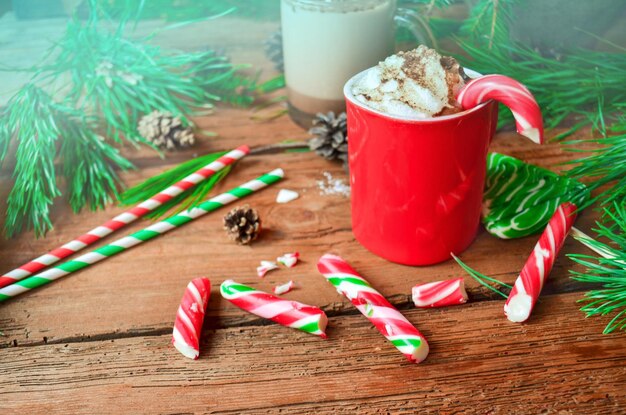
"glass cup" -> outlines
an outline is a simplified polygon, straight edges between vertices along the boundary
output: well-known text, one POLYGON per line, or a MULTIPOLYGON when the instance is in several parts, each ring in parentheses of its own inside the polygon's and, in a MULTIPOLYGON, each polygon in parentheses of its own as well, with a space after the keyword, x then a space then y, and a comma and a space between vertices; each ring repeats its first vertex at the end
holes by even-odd
POLYGON ((352 75, 376 64, 394 52, 394 41, 395 23, 407 27, 420 42, 424 43, 425 38, 419 30, 419 20, 412 10, 396 8, 396 0, 281 0, 281 13, 284 65, 288 97, 289 114, 293 121, 305 128, 309 128, 316 113, 332 111, 336 113, 345 111, 345 101, 343 95, 343 86, 352 75))

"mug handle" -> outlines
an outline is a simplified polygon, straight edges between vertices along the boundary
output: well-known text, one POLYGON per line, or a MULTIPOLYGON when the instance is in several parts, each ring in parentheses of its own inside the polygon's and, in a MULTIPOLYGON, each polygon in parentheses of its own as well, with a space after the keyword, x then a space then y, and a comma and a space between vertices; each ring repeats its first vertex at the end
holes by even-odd
POLYGON ((416 39, 420 43, 432 48, 437 48, 437 41, 428 24, 416 11, 405 8, 398 8, 394 17, 394 20, 397 25, 407 28, 416 39))

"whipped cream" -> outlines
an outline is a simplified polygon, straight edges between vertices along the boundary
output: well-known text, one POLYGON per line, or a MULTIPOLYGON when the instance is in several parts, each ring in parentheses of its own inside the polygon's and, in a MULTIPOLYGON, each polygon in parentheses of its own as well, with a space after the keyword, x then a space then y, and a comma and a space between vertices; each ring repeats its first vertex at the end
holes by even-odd
POLYGON ((356 99, 367 106, 390 115, 414 118, 429 118, 434 116, 450 114, 461 110, 457 103, 455 98, 458 91, 465 83, 466 77, 462 69, 454 58, 442 56, 434 50, 422 45, 415 49, 407 52, 400 52, 387 58, 376 66, 367 71, 352 84, 352 93, 356 99))

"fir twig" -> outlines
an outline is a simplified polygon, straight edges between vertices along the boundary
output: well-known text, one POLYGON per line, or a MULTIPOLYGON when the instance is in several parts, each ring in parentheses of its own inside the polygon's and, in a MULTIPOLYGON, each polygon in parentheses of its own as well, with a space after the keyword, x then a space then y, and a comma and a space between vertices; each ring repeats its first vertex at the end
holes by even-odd
MULTIPOLYGON (((198 157, 182 163, 177 166, 158 175, 154 176, 122 193, 119 198, 120 204, 124 206, 134 205, 144 201, 170 186, 186 177, 225 154, 227 152, 217 152, 198 157)), ((230 172, 232 166, 228 166, 208 179, 200 183, 150 212, 146 217, 153 219, 159 218, 164 215, 175 206, 178 205, 176 212, 192 207, 201 202, 215 185, 230 172)))
POLYGON ((67 183, 68 191, 67 196, 71 207, 75 213, 79 212, 83 207, 88 206, 93 210, 102 208, 111 201, 111 195, 117 198, 118 194, 117 189, 120 181, 116 169, 132 169, 133 165, 119 154, 118 150, 107 143, 103 137, 95 133, 95 128, 78 113, 76 117, 84 121, 79 124, 62 125, 64 136, 60 151, 63 167, 63 173, 67 183))
POLYGON ((512 15, 511 10, 517 0, 481 0, 470 9, 470 16, 466 19, 461 28, 461 34, 472 41, 475 45, 486 46, 486 52, 490 53, 494 53, 494 47, 499 47, 508 44, 510 39, 509 32, 510 24, 512 20, 512 15))
POLYGON ((612 209, 605 208, 606 214, 613 225, 609 226, 599 223, 595 231, 598 236, 610 240, 613 246, 598 241, 587 236, 574 233, 574 237, 601 255, 597 257, 580 254, 567 254, 572 260, 586 267, 586 272, 570 271, 573 279, 599 288, 588 291, 580 301, 587 302, 581 309, 587 316, 615 314, 602 332, 606 334, 626 328, 626 209, 624 205, 614 204, 612 209))
POLYGON ((487 283, 489 282, 494 283, 500 286, 507 288, 511 291, 512 286, 493 278, 487 276, 473 269, 468 266, 456 256, 451 253, 451 255, 456 262, 473 278, 482 285, 486 287, 490 290, 507 299, 509 295, 503 292, 487 283))
MULTIPOLYGON (((221 100, 238 105, 248 105, 260 94, 284 86, 284 78, 280 77, 259 84, 256 77, 247 77, 225 57, 210 50, 199 52, 169 52, 148 43, 152 35, 136 40, 130 40, 123 35, 130 20, 138 20, 146 1, 122 0, 116 2, 121 8, 115 13, 106 13, 106 8, 94 0, 88 0, 92 14, 85 21, 75 18, 68 23, 64 36, 47 51, 41 63, 25 70, 33 72, 32 82, 20 90, 0 113, 0 166, 15 141, 16 161, 13 176, 15 183, 9 195, 5 226, 5 234, 9 237, 31 226, 39 237, 52 227, 48 210, 60 193, 56 177, 64 175, 67 185, 67 195, 72 209, 77 212, 84 207, 101 208, 117 193, 118 178, 116 170, 133 167, 111 144, 112 140, 118 142, 126 141, 136 145, 145 142, 136 129, 140 117, 155 110, 166 111, 180 118, 185 126, 193 124, 189 117, 201 114, 221 100), (42 85, 67 93, 56 102, 42 89, 42 85), (100 20, 114 26, 112 30, 105 29, 100 20), (62 166, 55 172, 54 164, 57 158, 62 166)), ((228 168, 156 212, 154 216, 161 214, 175 202, 184 200, 182 209, 201 200, 220 179, 229 172, 228 168)), ((195 22, 186 21, 169 26, 166 30, 195 22)), ((218 17, 214 15, 200 20, 218 17)))
POLYGON ((210 92, 210 87, 229 79, 233 75, 234 68, 211 51, 170 55, 163 52, 160 48, 141 41, 135 42, 128 41, 123 35, 125 21, 120 22, 116 30, 111 32, 101 28, 96 13, 84 22, 74 18, 68 25, 65 35, 54 47, 59 53, 54 61, 40 67, 36 77, 42 80, 70 77, 71 83, 69 99, 74 102, 80 102, 82 107, 102 116, 107 126, 107 135, 119 142, 122 137, 134 144, 144 141, 137 131, 137 122, 141 116, 156 109, 169 112, 181 118, 185 125, 190 125, 189 115, 197 108, 210 106, 220 97, 210 92), (206 73, 220 68, 212 78, 195 76, 198 72, 206 73))
POLYGON ((10 237, 31 226, 39 237, 53 227, 49 215, 50 206, 61 193, 57 185, 57 173, 53 165, 58 152, 66 162, 62 175, 67 178, 70 202, 76 210, 87 204, 101 208, 108 199, 110 193, 114 193, 119 181, 113 168, 129 168, 130 164, 118 154, 117 150, 107 144, 94 132, 93 125, 79 112, 68 106, 54 102, 46 92, 32 84, 26 84, 10 101, 0 117, 0 163, 6 155, 9 142, 13 140, 17 141, 16 160, 13 177, 15 182, 8 198, 5 227, 5 234, 10 237), (63 139, 59 153, 57 143, 63 139))
MULTIPOLYGON (((588 179, 588 188, 593 190, 608 185, 606 189, 596 195, 589 203, 600 200, 602 204, 609 206, 614 204, 622 206, 626 203, 626 116, 622 113, 617 121, 613 126, 611 130, 618 134, 590 141, 601 147, 591 151, 587 156, 571 161, 574 167, 566 173, 571 177, 588 179)), ((575 146, 583 141, 569 141, 570 150, 576 150, 575 146)), ((619 107, 622 111, 626 108, 619 107)))

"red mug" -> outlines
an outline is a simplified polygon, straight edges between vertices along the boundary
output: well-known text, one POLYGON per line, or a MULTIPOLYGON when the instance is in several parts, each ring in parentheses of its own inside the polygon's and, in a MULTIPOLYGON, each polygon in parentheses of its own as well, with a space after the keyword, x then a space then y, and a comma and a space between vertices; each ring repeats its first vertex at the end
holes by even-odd
MULTIPOLYGON (((351 91, 353 82, 367 71, 363 71, 352 78, 343 86, 346 103, 353 233, 358 241, 370 251, 390 261, 408 265, 430 265, 450 259, 450 253, 459 254, 473 242, 479 227, 488 148, 496 129, 498 106, 493 100, 456 114, 424 119, 410 119, 386 114, 371 108, 356 100, 351 91)), ((468 70, 469 76, 480 76, 468 70)))

